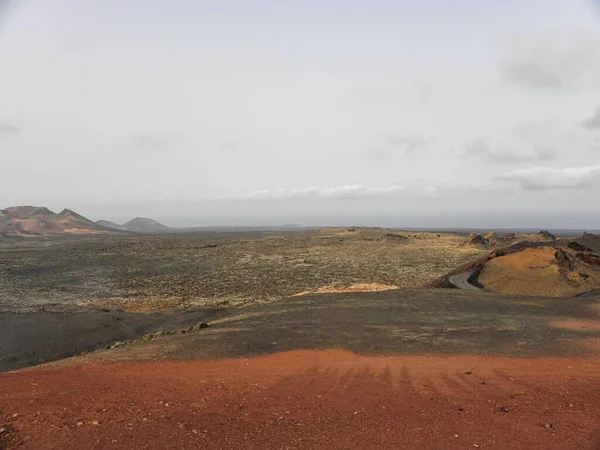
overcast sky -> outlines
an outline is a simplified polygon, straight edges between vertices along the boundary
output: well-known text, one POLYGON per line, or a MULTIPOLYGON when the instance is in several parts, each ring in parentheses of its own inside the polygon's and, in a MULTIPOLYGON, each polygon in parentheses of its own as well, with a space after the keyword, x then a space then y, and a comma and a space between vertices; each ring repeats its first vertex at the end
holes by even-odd
POLYGON ((75 209, 90 218, 123 221, 137 214, 176 225, 287 223, 419 226, 510 226, 600 228, 600 4, 583 0, 323 0, 281 1, 43 0, 13 1, 5 5, 0 16, 0 207, 23 204, 75 209))

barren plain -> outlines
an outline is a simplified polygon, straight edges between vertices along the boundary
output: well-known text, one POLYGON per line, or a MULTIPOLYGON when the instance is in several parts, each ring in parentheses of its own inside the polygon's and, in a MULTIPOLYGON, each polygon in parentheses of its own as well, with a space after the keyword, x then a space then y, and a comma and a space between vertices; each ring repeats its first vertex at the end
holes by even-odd
POLYGON ((325 288, 346 288, 356 284, 377 284, 401 288, 422 286, 465 262, 487 253, 482 249, 460 246, 464 236, 449 234, 404 232, 373 228, 333 229, 277 233, 203 233, 172 235, 49 240, 0 241, 0 309, 20 311, 43 307, 59 309, 90 306, 133 311, 168 310, 196 306, 239 305, 275 300, 283 297, 325 288))
POLYGON ((600 441, 600 297, 531 297, 472 290, 423 288, 458 267, 488 255, 488 250, 464 244, 465 236, 440 233, 420 233, 372 228, 340 228, 284 233, 230 233, 13 241, 0 243, 0 372, 0 435, 0 448, 233 448, 442 448, 599 449, 600 441))

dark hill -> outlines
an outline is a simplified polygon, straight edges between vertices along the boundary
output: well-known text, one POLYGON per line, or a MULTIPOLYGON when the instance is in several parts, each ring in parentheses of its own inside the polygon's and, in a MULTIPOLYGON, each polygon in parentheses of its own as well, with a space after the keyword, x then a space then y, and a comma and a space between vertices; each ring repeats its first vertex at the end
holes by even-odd
POLYGON ((171 231, 170 228, 150 218, 137 217, 122 225, 121 229, 143 233, 167 233, 171 231))

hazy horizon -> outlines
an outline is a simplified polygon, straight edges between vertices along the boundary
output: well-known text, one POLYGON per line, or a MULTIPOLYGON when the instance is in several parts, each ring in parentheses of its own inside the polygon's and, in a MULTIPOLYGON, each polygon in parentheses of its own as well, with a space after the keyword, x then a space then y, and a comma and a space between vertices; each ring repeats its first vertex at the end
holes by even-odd
POLYGON ((170 226, 260 225, 365 225, 434 228, 547 228, 600 229, 600 49, 600 2, 581 0, 461 1, 310 1, 292 4, 262 0, 249 4, 236 0, 217 2, 160 1, 0 1, 0 208, 26 204, 72 209, 90 218, 123 222, 135 216, 151 217, 170 226))
MULTIPOLYGON (((495 210, 497 205, 488 205, 479 213, 470 211, 468 206, 445 205, 445 198, 429 197, 426 203, 408 205, 400 203, 398 199, 372 201, 366 205, 361 199, 311 200, 241 200, 186 202, 168 202, 108 204, 104 205, 31 205, 48 207, 56 213, 67 207, 92 220, 107 220, 120 224, 124 223, 135 217, 149 217, 171 227, 265 226, 278 226, 289 224, 308 226, 366 226, 420 229, 532 229, 577 230, 598 231, 600 228, 592 210, 589 214, 579 214, 577 204, 559 214, 551 209, 530 214, 520 209, 514 209, 515 214, 508 216, 495 210)), ((468 200, 475 202, 485 199, 471 195, 468 200)))

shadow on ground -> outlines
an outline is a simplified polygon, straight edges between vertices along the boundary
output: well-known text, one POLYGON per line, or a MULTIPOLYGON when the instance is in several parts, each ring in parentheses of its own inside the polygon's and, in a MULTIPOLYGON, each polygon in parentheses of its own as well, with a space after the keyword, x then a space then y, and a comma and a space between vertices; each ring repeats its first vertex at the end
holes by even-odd
POLYGON ((40 311, 19 313, 11 312, 0 313, 0 372, 31 366, 105 348, 121 341, 137 339, 147 334, 167 329, 178 329, 195 325, 199 322, 217 318, 228 311, 220 309, 198 309, 169 314, 159 313, 147 314, 97 310, 49 312, 40 311))
POLYGON ((167 340, 169 347, 158 353, 175 357, 238 357, 260 355, 303 348, 310 349, 340 348, 363 354, 460 353, 505 355, 510 356, 572 355, 586 352, 575 344, 581 339, 600 338, 600 328, 557 328, 551 324, 558 322, 569 323, 600 320, 599 298, 572 299, 509 297, 480 292, 449 290, 402 290, 374 293, 350 294, 331 294, 291 298, 272 304, 241 310, 216 321, 211 328, 189 336, 175 336, 167 340))
POLYGON ((415 289, 372 293, 324 294, 287 298, 273 303, 243 308, 219 309, 197 309, 167 314, 138 314, 99 311, 46 313, 0 314, 0 370, 5 371, 54 360, 105 347, 117 341, 133 339, 162 330, 172 331, 190 326, 202 321, 211 323, 211 327, 183 335, 168 336, 147 342, 139 342, 98 353, 94 357, 113 359, 208 358, 245 357, 299 349, 342 348, 358 353, 383 355, 433 353, 460 353, 514 356, 582 356, 598 350, 581 344, 600 341, 600 298, 542 298, 501 296, 484 292, 452 290, 415 289))

